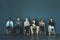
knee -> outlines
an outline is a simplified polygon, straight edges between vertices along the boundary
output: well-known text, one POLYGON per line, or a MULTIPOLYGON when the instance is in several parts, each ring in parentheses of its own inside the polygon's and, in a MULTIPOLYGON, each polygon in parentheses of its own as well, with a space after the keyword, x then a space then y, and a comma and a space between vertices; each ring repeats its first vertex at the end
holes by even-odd
POLYGON ((37 29, 39 29, 39 26, 37 26, 37 29))
POLYGON ((30 29, 34 28, 32 27, 31 25, 30 29))

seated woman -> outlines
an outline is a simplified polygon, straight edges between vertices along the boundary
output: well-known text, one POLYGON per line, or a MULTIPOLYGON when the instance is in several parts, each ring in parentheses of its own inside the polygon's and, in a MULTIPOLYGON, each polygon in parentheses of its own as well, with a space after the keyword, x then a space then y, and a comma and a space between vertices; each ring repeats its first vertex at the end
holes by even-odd
POLYGON ((36 25, 35 17, 34 19, 33 17, 32 26, 30 27, 32 36, 34 32, 34 29, 36 29, 36 34, 38 35, 39 30, 39 26, 36 25))
POLYGON ((11 19, 10 17, 6 23, 6 33, 9 34, 12 32, 12 28, 14 27, 13 22, 11 19))
POLYGON ((49 26, 48 27, 48 34, 55 34, 55 27, 54 29, 55 24, 53 19, 52 16, 48 22, 49 26))
POLYGON ((18 33, 22 33, 22 23, 20 18, 17 18, 17 20, 15 24, 14 31, 14 32, 18 33))
POLYGON ((41 18, 39 22, 40 32, 40 34, 46 34, 46 29, 44 20, 41 18))
POLYGON ((30 28, 30 23, 28 19, 29 18, 26 18, 24 24, 24 29, 25 27, 24 34, 26 33, 28 36, 30 28))

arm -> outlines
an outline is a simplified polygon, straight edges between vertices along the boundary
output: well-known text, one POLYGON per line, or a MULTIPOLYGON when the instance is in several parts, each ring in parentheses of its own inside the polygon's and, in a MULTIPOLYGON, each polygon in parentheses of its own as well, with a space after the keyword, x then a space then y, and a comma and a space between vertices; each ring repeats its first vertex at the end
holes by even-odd
POLYGON ((22 22, 20 22, 20 26, 22 27, 22 22))
POLYGON ((17 21, 15 24, 16 27, 17 23, 17 21))
POLYGON ((46 31, 46 26, 44 22, 44 28, 46 31))
POLYGON ((24 26, 25 28, 25 24, 26 24, 24 21, 24 26))
POLYGON ((40 21, 39 23, 39 28, 40 26, 40 21))
POLYGON ((7 20, 6 25, 6 27, 10 26, 7 24, 9 24, 7 20))

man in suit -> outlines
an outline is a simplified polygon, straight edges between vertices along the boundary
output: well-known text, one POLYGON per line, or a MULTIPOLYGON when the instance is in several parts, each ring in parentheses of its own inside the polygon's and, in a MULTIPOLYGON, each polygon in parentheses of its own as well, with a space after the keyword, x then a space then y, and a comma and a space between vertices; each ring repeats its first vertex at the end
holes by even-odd
POLYGON ((7 34, 8 34, 12 32, 12 28, 14 27, 14 24, 12 20, 10 19, 12 18, 8 18, 8 21, 6 23, 6 30, 7 34))

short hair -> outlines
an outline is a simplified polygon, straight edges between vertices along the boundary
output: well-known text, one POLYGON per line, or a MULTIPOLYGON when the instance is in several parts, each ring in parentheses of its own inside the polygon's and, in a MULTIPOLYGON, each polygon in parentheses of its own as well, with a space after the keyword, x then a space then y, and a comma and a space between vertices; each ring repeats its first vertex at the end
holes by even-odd
POLYGON ((10 16, 8 19, 9 20, 10 19, 11 20, 10 16))
POLYGON ((36 20, 34 16, 33 19, 34 20, 36 20))
POLYGON ((11 20, 11 18, 10 16, 7 20, 7 21, 10 20, 11 20))
POLYGON ((50 17, 50 19, 53 19, 53 17, 50 17))

